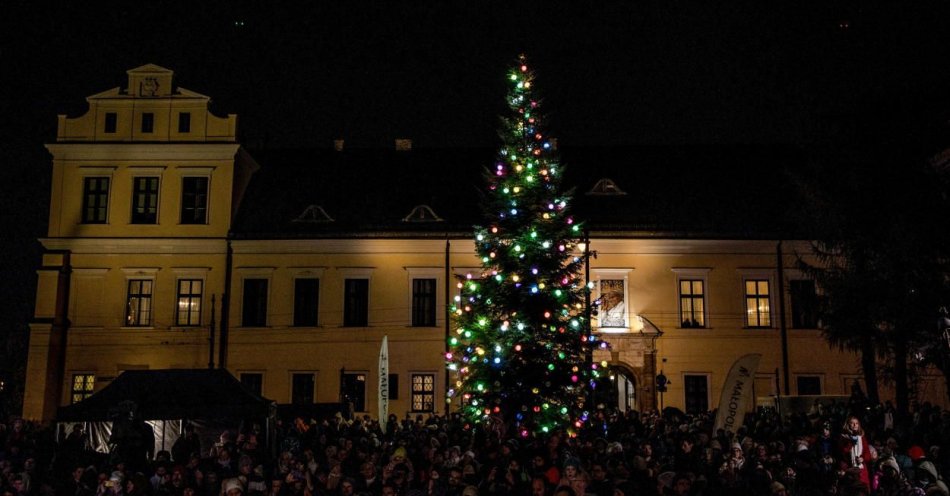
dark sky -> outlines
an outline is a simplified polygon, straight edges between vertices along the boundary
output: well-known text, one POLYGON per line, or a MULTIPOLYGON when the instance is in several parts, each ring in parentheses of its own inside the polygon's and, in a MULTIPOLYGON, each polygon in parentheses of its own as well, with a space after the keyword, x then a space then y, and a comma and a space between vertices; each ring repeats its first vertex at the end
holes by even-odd
POLYGON ((219 113, 237 113, 244 143, 271 146, 326 146, 338 135, 361 145, 389 144, 394 136, 414 138, 418 146, 494 145, 496 116, 501 112, 504 70, 521 51, 533 59, 553 134, 566 144, 587 145, 646 143, 812 143, 842 139, 905 140, 938 133, 950 113, 950 41, 945 24, 950 12, 945 2, 785 1, 712 2, 644 1, 318 1, 294 3, 202 0, 193 2, 4 2, 0 33, 5 114, 12 131, 35 144, 50 139, 57 113, 82 113, 86 96, 125 83, 125 70, 149 62, 175 70, 179 85, 211 96, 219 113))
POLYGON ((497 116, 504 111, 505 72, 519 53, 526 52, 535 67, 550 131, 564 146, 722 144, 862 145, 905 142, 932 151, 948 144, 950 109, 950 2, 869 2, 860 0, 696 2, 672 0, 616 1, 508 1, 456 0, 279 2, 236 0, 110 2, 7 0, 0 4, 0 223, 24 244, 43 234, 48 202, 49 159, 42 145, 54 139, 57 113, 85 113, 87 96, 126 83, 126 69, 153 62, 176 71, 178 85, 212 96, 215 112, 239 114, 239 139, 249 147, 330 147, 332 138, 345 137, 349 146, 390 146, 394 137, 409 137, 417 147, 496 146, 497 116))

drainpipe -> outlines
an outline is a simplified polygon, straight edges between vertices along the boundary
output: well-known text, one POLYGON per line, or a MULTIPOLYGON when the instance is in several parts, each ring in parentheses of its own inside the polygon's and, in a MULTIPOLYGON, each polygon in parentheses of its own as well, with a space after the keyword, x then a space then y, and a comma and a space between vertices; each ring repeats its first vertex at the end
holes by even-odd
POLYGON ((67 250, 49 250, 47 254, 58 254, 62 256, 61 265, 59 266, 54 316, 49 339, 50 339, 47 357, 47 367, 46 380, 47 388, 42 415, 44 420, 51 420, 55 418, 57 409, 61 401, 65 379, 65 369, 67 350, 68 334, 70 323, 68 316, 72 267, 70 259, 71 252, 67 250))
POLYGON ((208 369, 214 369, 214 361, 215 339, 215 309, 216 303, 214 294, 212 294, 211 301, 211 320, 209 328, 209 356, 208 369))
MULTIPOLYGON (((446 233, 446 237, 444 259, 444 300, 445 304, 444 317, 444 341, 443 339, 444 354, 449 353, 449 347, 448 342, 451 330, 450 317, 451 319, 450 304, 450 275, 450 241, 448 237, 448 233, 446 233)), ((450 375, 447 365, 444 372, 444 399, 448 399, 448 392, 450 388, 450 375)), ((445 403, 447 416, 449 412, 449 403, 445 403)))
MULTIPOLYGON (((589 285, 590 281, 590 242, 589 231, 585 229, 583 241, 585 245, 583 254, 584 258, 585 274, 584 284, 585 310, 585 325, 587 345, 585 360, 586 370, 590 373, 593 361, 593 348, 591 343, 592 333, 591 289, 589 285)), ((592 412, 595 407, 594 403, 595 395, 593 388, 588 388, 588 395, 586 403, 588 410, 592 412)))
POLYGON ((776 249, 777 265, 778 306, 781 345, 784 394, 789 396, 789 383, 790 385, 789 372, 788 338, 785 311, 785 297, 784 270, 782 246, 782 241, 780 240, 777 245, 776 249))
POLYGON ((233 251, 230 238, 226 240, 227 245, 226 252, 225 271, 224 292, 222 295, 222 311, 220 329, 220 337, 218 367, 222 369, 226 369, 227 363, 228 340, 229 330, 230 304, 230 299, 232 279, 233 251))

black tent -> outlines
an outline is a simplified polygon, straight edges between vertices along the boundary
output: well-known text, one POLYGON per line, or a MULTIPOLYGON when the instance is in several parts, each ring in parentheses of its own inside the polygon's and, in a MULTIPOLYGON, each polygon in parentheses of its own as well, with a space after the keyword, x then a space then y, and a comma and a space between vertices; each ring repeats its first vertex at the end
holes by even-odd
POLYGON ((137 407, 137 414, 144 420, 246 418, 255 417, 264 418, 269 415, 271 402, 251 391, 224 369, 167 369, 163 370, 131 370, 123 372, 106 387, 81 402, 59 408, 57 421, 110 421, 110 414, 122 401, 133 401, 137 407))
POLYGON ((161 370, 132 370, 123 372, 106 387, 80 402, 59 408, 57 418, 60 428, 67 424, 82 423, 86 425, 93 447, 98 451, 106 451, 113 419, 122 406, 131 402, 135 403, 136 418, 145 421, 154 428, 156 450, 168 448, 180 434, 185 419, 195 425, 206 446, 216 440, 217 435, 242 421, 250 420, 262 423, 265 428, 265 445, 269 441, 276 409, 273 402, 249 390, 225 369, 165 369, 161 370))

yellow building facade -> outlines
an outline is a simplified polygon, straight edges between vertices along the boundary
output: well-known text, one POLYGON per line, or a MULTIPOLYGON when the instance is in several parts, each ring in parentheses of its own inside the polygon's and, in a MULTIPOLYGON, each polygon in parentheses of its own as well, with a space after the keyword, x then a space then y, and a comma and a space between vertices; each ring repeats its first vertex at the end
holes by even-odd
MULTIPOLYGON (((479 269, 470 232, 442 226, 439 209, 424 205, 392 213, 399 229, 333 229, 336 213, 330 204, 305 201, 286 225, 328 230, 260 234, 235 228, 239 211, 261 207, 244 201, 268 163, 256 160, 236 142, 236 116, 217 117, 209 111, 209 97, 174 86, 171 71, 150 64, 128 71, 128 85, 88 97, 89 112, 77 117, 59 116, 57 141, 47 146, 53 163, 49 227, 37 289, 35 318, 31 325, 24 417, 54 419, 57 407, 84 399, 127 369, 225 367, 250 388, 281 404, 351 402, 355 412, 376 415, 380 345, 385 336, 389 344, 390 413, 446 413, 446 390, 453 380, 445 371, 443 355, 452 324, 448 311, 460 278, 479 269)), ((856 355, 829 349, 816 326, 814 285, 794 269, 798 254, 808 254, 808 243, 762 239, 724 239, 646 232, 621 227, 599 228, 591 222, 589 276, 601 305, 594 331, 612 345, 594 358, 609 365, 614 384, 599 402, 638 409, 672 406, 691 411, 714 409, 729 369, 738 357, 752 352, 763 355, 754 384, 756 397, 783 394, 847 395, 860 375, 856 355), (655 381, 660 372, 669 380, 666 391, 658 394, 655 381)), ((941 387, 935 378, 925 377, 920 394, 941 403, 941 387)), ((579 195, 609 194, 612 182, 578 187, 579 195)))

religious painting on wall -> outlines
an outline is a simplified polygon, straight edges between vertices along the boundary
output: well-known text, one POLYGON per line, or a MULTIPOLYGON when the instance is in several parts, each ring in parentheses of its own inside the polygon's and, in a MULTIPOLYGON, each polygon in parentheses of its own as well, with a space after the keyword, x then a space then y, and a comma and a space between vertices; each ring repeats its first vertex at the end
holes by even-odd
POLYGON ((624 328, 628 327, 627 306, 625 300, 625 281, 622 279, 601 279, 599 283, 599 294, 598 323, 599 327, 624 328))

